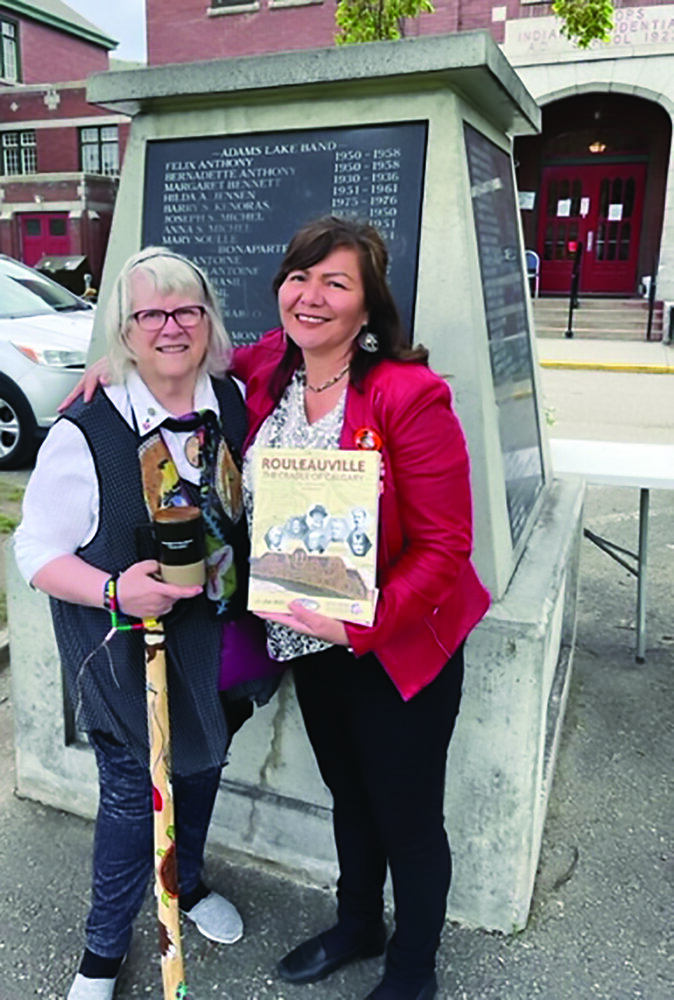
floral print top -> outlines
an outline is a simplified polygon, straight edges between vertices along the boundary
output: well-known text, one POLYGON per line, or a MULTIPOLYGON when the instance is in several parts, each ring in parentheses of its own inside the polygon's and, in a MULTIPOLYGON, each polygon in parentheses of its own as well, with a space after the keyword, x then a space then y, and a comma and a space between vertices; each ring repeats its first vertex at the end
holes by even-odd
MULTIPOLYGON (((313 424, 307 420, 304 402, 305 370, 299 369, 294 375, 278 405, 261 426, 254 443, 245 455, 243 467, 243 497, 249 526, 252 530, 255 485, 253 471, 253 459, 256 447, 338 448, 343 423, 346 398, 346 388, 334 408, 313 424)), ((313 653, 329 648, 330 644, 324 641, 298 632, 282 624, 266 621, 268 651, 273 658, 282 661, 313 653)))

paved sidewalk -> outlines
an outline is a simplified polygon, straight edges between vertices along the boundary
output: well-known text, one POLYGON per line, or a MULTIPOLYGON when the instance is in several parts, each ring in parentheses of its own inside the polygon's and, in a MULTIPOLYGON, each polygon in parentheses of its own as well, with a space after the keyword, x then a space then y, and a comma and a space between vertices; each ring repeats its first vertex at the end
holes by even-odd
MULTIPOLYGON (((447 925, 439 957, 440 1000, 672 1000, 674 993, 672 890, 674 886, 673 784, 674 718, 674 633, 671 610, 674 510, 672 493, 652 494, 647 662, 639 668, 634 661, 634 582, 627 574, 587 542, 583 546, 577 646, 570 697, 530 921, 526 931, 510 937, 447 925)), ((87 906, 92 823, 14 796, 9 668, 0 668, 0 1000, 64 1000, 78 960, 87 906)), ((185 928, 186 967, 193 1000, 362 1000, 379 978, 380 960, 357 964, 314 986, 288 987, 275 977, 275 964, 288 948, 330 923, 333 915, 332 888, 301 885, 278 872, 212 852, 208 859, 208 880, 237 903, 247 924, 244 939, 230 948, 207 943, 191 925, 185 928)), ((120 1000, 162 996, 152 899, 148 896, 116 997, 120 1000)), ((595 488, 588 492, 586 523, 626 547, 634 547, 637 527, 637 491, 595 488)))
POLYGON ((629 341, 553 338, 537 338, 537 349, 540 363, 543 368, 552 368, 662 374, 674 374, 674 344, 667 344, 661 341, 629 341))

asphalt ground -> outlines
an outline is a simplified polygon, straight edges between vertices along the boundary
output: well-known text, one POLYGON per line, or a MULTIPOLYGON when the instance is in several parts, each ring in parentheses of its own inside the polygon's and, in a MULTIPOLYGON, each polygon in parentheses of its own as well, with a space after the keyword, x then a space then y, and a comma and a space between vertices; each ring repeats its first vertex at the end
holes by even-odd
MULTIPOLYGON (((525 931, 508 936, 447 924, 437 963, 441 1000, 672 1000, 674 996, 674 775, 674 622, 671 611, 674 546, 674 494, 655 490, 651 495, 646 664, 634 663, 635 580, 587 541, 583 541, 577 639, 570 693, 529 922, 525 931)), ((10 678, 7 666, 0 675, 0 1000, 61 999, 66 995, 79 958, 88 900, 92 823, 14 795, 10 678)), ((321 984, 291 988, 275 977, 275 964, 287 949, 329 924, 334 916, 332 888, 299 884, 284 873, 211 850, 207 866, 208 881, 238 904, 247 927, 243 941, 228 947, 208 944, 190 924, 184 931, 186 975, 193 1000, 311 1000, 360 1000, 379 979, 380 959, 348 967, 321 984)), ((120 999, 162 995, 153 901, 149 893, 116 994, 120 999)), ((638 491, 591 486, 587 493, 585 525, 628 548, 636 547, 638 491)), ((572 437, 563 418, 553 431, 572 437)))

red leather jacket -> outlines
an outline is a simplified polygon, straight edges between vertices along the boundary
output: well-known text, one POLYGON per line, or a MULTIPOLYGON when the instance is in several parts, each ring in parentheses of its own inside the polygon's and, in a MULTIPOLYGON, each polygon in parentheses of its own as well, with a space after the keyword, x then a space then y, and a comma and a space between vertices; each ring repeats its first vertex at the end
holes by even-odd
MULTIPOLYGON (((472 545, 472 509, 467 451, 463 432, 451 406, 451 393, 445 381, 421 364, 383 361, 369 372, 361 392, 349 384, 340 447, 353 450, 358 429, 367 428, 376 431, 382 441, 383 491, 381 495, 378 558, 379 599, 374 624, 370 627, 345 623, 349 641, 356 655, 373 651, 406 701, 436 677, 449 657, 486 613, 490 599, 470 561, 472 545)), ((253 346, 238 348, 234 353, 232 373, 246 383, 249 420, 248 445, 275 405, 269 393, 269 381, 284 351, 282 330, 273 330, 253 346)))

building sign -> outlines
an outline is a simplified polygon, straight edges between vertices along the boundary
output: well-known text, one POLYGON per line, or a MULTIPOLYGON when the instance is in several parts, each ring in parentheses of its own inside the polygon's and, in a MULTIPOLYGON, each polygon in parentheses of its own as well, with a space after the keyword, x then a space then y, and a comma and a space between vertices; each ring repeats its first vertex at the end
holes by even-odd
POLYGON ((278 310, 270 286, 289 240, 300 224, 322 215, 335 214, 369 219, 385 237, 391 258, 389 278, 406 327, 412 331, 427 133, 426 122, 373 126, 156 141, 147 143, 143 228, 143 245, 160 244, 186 255, 207 271, 219 294, 228 330, 235 344, 253 343, 263 332, 278 325, 278 310))
POLYGON ((653 54, 674 53, 674 5, 656 5, 644 7, 623 7, 614 9, 614 28, 609 43, 593 41, 588 49, 581 49, 562 35, 560 18, 551 16, 520 19, 506 21, 503 50, 509 60, 517 65, 547 61, 551 57, 565 56, 570 60, 590 61, 599 58, 614 58, 653 54))
POLYGON ((543 484, 543 470, 540 433, 533 375, 533 360, 526 302, 525 282, 517 214, 517 205, 511 159, 505 152, 468 124, 464 124, 474 221, 477 240, 493 382, 498 413, 500 442, 503 458, 507 504, 513 547, 518 544, 543 484))

